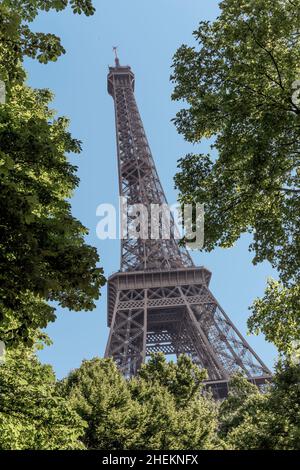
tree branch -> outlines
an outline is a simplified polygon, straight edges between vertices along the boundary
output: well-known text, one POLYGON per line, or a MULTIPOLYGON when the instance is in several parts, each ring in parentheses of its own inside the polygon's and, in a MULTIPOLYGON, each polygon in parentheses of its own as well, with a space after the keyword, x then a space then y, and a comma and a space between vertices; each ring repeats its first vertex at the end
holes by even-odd
POLYGON ((278 85, 280 86, 283 91, 285 91, 282 80, 279 68, 277 63, 271 51, 264 46, 256 37, 253 30, 247 21, 245 23, 252 34, 254 39, 258 46, 262 48, 270 57, 274 65, 277 72, 278 77, 279 81, 278 85))

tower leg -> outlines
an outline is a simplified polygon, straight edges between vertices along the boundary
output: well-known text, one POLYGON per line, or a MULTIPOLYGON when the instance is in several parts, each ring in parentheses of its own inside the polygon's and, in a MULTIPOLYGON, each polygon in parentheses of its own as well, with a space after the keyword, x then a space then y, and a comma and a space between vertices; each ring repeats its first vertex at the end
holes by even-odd
POLYGON ((145 361, 146 355, 147 318, 147 292, 145 288, 144 293, 144 300, 139 302, 142 303, 142 308, 123 310, 119 310, 120 290, 117 294, 109 337, 105 353, 105 357, 113 357, 119 368, 125 376, 129 377, 136 374, 141 365, 145 361))

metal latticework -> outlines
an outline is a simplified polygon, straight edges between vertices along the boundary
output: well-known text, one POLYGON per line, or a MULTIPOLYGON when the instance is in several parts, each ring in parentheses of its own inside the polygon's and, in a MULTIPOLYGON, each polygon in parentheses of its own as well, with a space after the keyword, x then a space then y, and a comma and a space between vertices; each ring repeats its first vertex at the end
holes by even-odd
MULTIPOLYGON (((162 352, 167 355, 187 354, 201 367, 207 369, 209 378, 208 382, 217 397, 226 396, 228 379, 235 371, 243 371, 248 378, 258 384, 262 384, 271 376, 270 372, 236 328, 208 289, 211 274, 205 267, 195 267, 186 249, 180 247, 176 238, 172 235, 171 239, 131 238, 121 240, 121 270, 108 279, 108 322, 110 332, 105 355, 113 357, 125 376, 133 376, 147 356, 154 352, 162 352)), ((128 206, 142 204, 150 211, 150 204, 163 205, 167 203, 156 169, 134 96, 134 75, 129 66, 121 66, 117 57, 115 67, 110 67, 108 77, 108 92, 114 98, 120 195, 126 197, 128 206)), ((174 233, 174 221, 171 217, 171 232, 174 233)), ((130 212, 127 216, 129 227, 131 222, 130 212)))
MULTIPOLYGON (((120 195, 127 198, 128 207, 142 203, 150 215, 151 209, 151 204, 166 205, 167 203, 156 169, 145 133, 134 95, 134 76, 129 67, 110 67, 108 78, 108 92, 114 97, 119 173, 120 195)), ((135 239, 130 238, 122 240, 121 253, 121 271, 149 269, 174 268, 194 265, 187 251, 179 246, 177 240, 173 237, 169 239, 156 240, 139 238, 135 239)), ((174 222, 171 218, 171 231, 174 231, 174 222)), ((130 231, 130 213, 127 218, 130 231)))

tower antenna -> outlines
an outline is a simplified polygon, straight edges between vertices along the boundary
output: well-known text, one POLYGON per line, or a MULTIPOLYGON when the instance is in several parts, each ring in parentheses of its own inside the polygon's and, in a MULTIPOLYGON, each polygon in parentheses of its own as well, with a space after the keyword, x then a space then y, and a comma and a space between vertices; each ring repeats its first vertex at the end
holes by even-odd
POLYGON ((118 66, 119 68, 120 64, 118 56, 117 51, 118 46, 114 46, 113 49, 115 56, 115 64, 117 68, 118 66))

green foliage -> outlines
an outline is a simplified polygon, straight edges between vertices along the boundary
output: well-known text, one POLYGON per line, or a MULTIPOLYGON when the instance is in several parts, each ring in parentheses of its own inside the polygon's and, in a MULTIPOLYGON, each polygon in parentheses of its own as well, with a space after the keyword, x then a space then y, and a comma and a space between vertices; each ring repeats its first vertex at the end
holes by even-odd
POLYGON ((262 443, 262 449, 265 444, 263 442, 265 431, 263 417, 263 410, 266 400, 266 395, 260 393, 257 387, 253 384, 249 383, 247 379, 240 375, 235 375, 231 380, 229 384, 229 394, 226 400, 224 400, 220 407, 219 420, 219 434, 226 444, 228 449, 244 449, 259 448, 259 443, 262 443))
POLYGON ((80 437, 83 433, 85 424, 79 416, 72 409, 69 403, 57 393, 54 373, 50 366, 41 365, 33 353, 29 349, 21 348, 7 352, 4 364, 0 365, 0 450, 19 450, 30 449, 34 450, 75 449, 83 449, 84 445, 80 441, 80 437))
POLYGON ((143 366, 138 376, 129 381, 122 377, 111 359, 94 359, 90 361, 84 361, 80 368, 74 371, 59 385, 63 396, 68 397, 74 409, 88 424, 83 441, 88 449, 199 449, 220 448, 221 442, 216 435, 217 419, 217 408, 212 399, 201 394, 202 382, 204 374, 193 366, 189 359, 181 357, 178 364, 167 363, 162 355, 152 357, 148 364, 143 366))
POLYGON ((95 359, 88 361, 84 361, 79 369, 72 371, 67 378, 58 385, 61 392, 64 396, 68 397, 70 403, 73 408, 82 418, 88 425, 83 438, 84 444, 90 449, 116 449, 123 448, 126 435, 131 432, 127 427, 126 419, 130 411, 130 396, 126 381, 119 373, 115 364, 111 359, 95 359))
POLYGON ((150 361, 146 364, 143 364, 139 372, 139 379, 141 379, 147 383, 154 383, 167 388, 170 393, 174 396, 176 405, 183 406, 195 398, 199 398, 199 390, 201 390, 203 380, 207 378, 207 374, 205 370, 200 370, 186 355, 180 355, 176 363, 172 362, 167 363, 163 354, 160 353, 152 356, 150 361))
POLYGON ((284 351, 287 354, 293 354, 296 344, 300 344, 300 324, 299 320, 300 316, 300 284, 295 284, 288 288, 284 286, 280 283, 271 279, 268 282, 264 297, 260 299, 256 299, 252 307, 253 314, 248 321, 248 325, 252 332, 257 334, 263 332, 267 340, 277 345, 280 351, 284 351))
MULTIPOLYGON (((54 119, 47 105, 50 96, 49 92, 33 90, 23 85, 16 85, 11 89, 9 101, 0 107, 0 130, 1 164, 0 168, 1 188, 0 197, 1 201, 0 224, 1 265, 0 310, 3 319, 11 317, 11 312, 15 312, 19 327, 23 329, 22 338, 26 337, 26 332, 40 317, 40 326, 44 327, 48 321, 54 319, 53 310, 41 303, 41 299, 58 301, 61 306, 76 310, 91 310, 94 306, 94 300, 99 296, 99 288, 104 282, 101 268, 96 268, 98 257, 95 249, 85 244, 84 237, 87 233, 87 229, 71 215, 70 205, 67 200, 79 182, 75 174, 76 168, 67 161, 66 153, 80 151, 80 143, 71 137, 67 129, 68 121, 64 118, 54 119), (30 294, 37 296, 37 310, 34 314, 35 320, 26 320, 33 308, 32 300, 28 305, 27 300, 30 294)), ((9 334, 13 340, 13 335, 11 330, 9 334)), ((16 329, 16 337, 20 337, 16 329)))
POLYGON ((260 393, 256 387, 248 383, 246 379, 239 377, 234 377, 230 384, 230 392, 228 398, 222 404, 220 408, 220 436, 226 443, 229 448, 244 450, 258 449, 275 450, 300 450, 300 365, 285 362, 278 364, 276 373, 271 385, 265 393, 260 393))
POLYGON ((195 367, 188 358, 181 356, 177 364, 167 363, 162 355, 154 355, 135 378, 127 380, 121 375, 112 359, 98 359, 86 360, 64 380, 57 382, 50 366, 42 365, 29 348, 21 347, 7 351, 5 363, 0 366, 0 449, 80 449, 127 450, 142 449, 147 450, 230 449, 245 450, 256 449, 283 450, 300 449, 300 365, 292 362, 279 363, 272 383, 261 394, 257 387, 238 374, 231 379, 229 397, 218 405, 209 395, 203 393, 202 382, 205 375, 195 367))
POLYGON ((54 10, 58 12, 63 10, 70 5, 73 12, 79 14, 83 13, 88 16, 93 15, 95 11, 91 0, 2 0, 4 5, 19 13, 22 17, 28 21, 33 21, 37 15, 39 11, 47 11, 54 10))
MULTIPOLYGON (((175 121, 178 130, 190 142, 198 142, 204 138, 213 138, 213 155, 188 155, 179 162, 180 171, 175 178, 182 203, 195 201, 205 204, 205 249, 209 251, 216 246, 231 247, 243 233, 249 232, 253 234, 253 242, 250 247, 254 254, 254 264, 267 259, 279 272, 280 278, 290 299, 296 292, 300 277, 300 230, 299 223, 300 201, 299 195, 300 113, 299 96, 297 85, 300 75, 300 1, 276 0, 225 0, 220 3, 221 13, 214 23, 202 22, 194 35, 200 47, 181 46, 175 54, 173 80, 175 84, 173 100, 185 100, 187 106, 177 113, 175 121)), ((280 349, 284 344, 276 339, 279 337, 276 311, 272 323, 275 330, 269 335, 280 349)), ((270 285, 264 301, 269 302, 270 285)), ((271 313, 272 301, 267 310, 271 313)), ((272 297, 278 292, 275 288, 272 297)), ((299 308, 296 313, 299 321, 299 308)))
POLYGON ((54 321, 56 317, 54 312, 54 308, 50 306, 41 298, 28 291, 16 296, 16 300, 18 303, 17 307, 13 308, 5 307, 1 302, 1 308, 0 337, 7 347, 18 344, 23 344, 29 347, 34 345, 37 335, 41 338, 42 334, 39 330, 41 328, 45 328, 49 322, 54 321))
POLYGON ((0 57, 3 53, 4 59, 0 67, 0 75, 2 79, 11 81, 15 79, 22 79, 24 75, 21 70, 17 67, 18 61, 22 61, 25 56, 36 59, 41 63, 46 63, 50 61, 56 61, 59 56, 65 53, 65 50, 61 44, 60 38, 50 33, 32 32, 28 24, 33 21, 40 11, 47 11, 54 10, 58 12, 63 10, 70 5, 73 12, 79 14, 83 13, 88 16, 93 15, 95 10, 90 0, 2 0, 0 7, 0 57), (4 49, 7 53, 4 57, 4 49))
POLYGON ((186 356, 179 356, 177 363, 167 363, 162 353, 152 356, 147 364, 143 365, 137 377, 131 380, 130 385, 132 396, 139 406, 142 414, 140 422, 140 435, 137 441, 131 444, 131 448, 152 449, 209 449, 220 448, 223 444, 216 438, 217 420, 217 407, 211 396, 204 396, 202 383, 206 376, 206 371, 202 371, 186 356))
MULTIPOLYGON (((56 116, 48 105, 53 95, 47 90, 34 90, 24 84, 24 73, 19 62, 24 54, 31 55, 26 47, 14 47, 10 41, 23 41, 20 27, 22 20, 31 21, 42 7, 47 10, 51 8, 62 9, 68 2, 11 1, 0 4, 0 15, 5 20, 0 24, 0 59, 4 58, 0 71, 7 84, 6 103, 0 106, 0 273, 0 337, 8 346, 20 342, 32 345, 34 341, 34 330, 48 326, 48 322, 55 319, 54 308, 47 305, 45 301, 57 301, 60 306, 75 310, 90 310, 94 308, 94 300, 99 297, 99 289, 104 283, 103 270, 95 266, 99 259, 95 248, 86 244, 84 238, 89 231, 72 216, 69 199, 79 182, 76 172, 76 167, 70 164, 66 155, 80 152, 81 144, 68 132, 68 119, 56 116)), ((72 2, 73 7, 88 13, 90 9, 90 1, 72 2)), ((39 49, 45 54, 58 56, 45 41, 39 49)))

